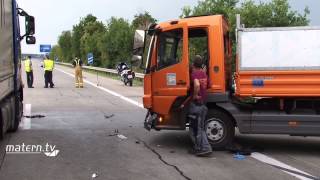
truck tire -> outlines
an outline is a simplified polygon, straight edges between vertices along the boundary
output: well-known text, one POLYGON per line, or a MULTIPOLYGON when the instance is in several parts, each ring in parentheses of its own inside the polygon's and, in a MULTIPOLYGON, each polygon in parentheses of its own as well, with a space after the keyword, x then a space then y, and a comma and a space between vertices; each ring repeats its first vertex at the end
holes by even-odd
POLYGON ((11 127, 8 130, 8 132, 15 132, 19 129, 19 125, 21 121, 23 114, 23 87, 20 87, 20 89, 18 93, 15 97, 15 107, 14 105, 15 109, 14 111, 15 113, 14 118, 14 122, 13 122, 11 127))
POLYGON ((5 133, 3 125, 4 124, 3 121, 2 112, 0 107, 0 140, 3 140, 4 138, 5 133))
POLYGON ((220 150, 224 149, 233 142, 234 137, 235 133, 235 127, 233 122, 230 116, 222 111, 217 109, 209 109, 208 111, 205 129, 209 142, 211 145, 213 149, 220 150))

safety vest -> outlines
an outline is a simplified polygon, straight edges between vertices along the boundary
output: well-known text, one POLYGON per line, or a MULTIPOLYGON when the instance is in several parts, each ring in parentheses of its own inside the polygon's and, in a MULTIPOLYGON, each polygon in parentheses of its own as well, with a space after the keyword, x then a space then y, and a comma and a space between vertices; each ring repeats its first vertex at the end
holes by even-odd
POLYGON ((31 72, 32 70, 31 64, 31 60, 30 59, 26 59, 24 62, 25 67, 25 71, 27 72, 31 72))
POLYGON ((44 62, 44 70, 47 71, 53 71, 54 65, 54 61, 50 59, 45 59, 44 62))
POLYGON ((76 59, 74 60, 76 67, 79 66, 80 66, 80 59, 76 59))

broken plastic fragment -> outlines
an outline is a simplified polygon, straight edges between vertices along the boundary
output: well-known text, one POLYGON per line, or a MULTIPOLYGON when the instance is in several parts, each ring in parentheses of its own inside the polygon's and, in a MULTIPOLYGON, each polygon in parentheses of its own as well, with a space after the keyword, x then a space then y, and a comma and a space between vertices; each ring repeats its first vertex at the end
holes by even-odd
POLYGON ((127 139, 127 137, 121 134, 116 135, 119 137, 117 138, 124 139, 122 140, 127 139))
POLYGON ((110 114, 112 115, 104 115, 105 118, 108 119, 114 116, 114 114, 110 114))
POLYGON ((98 174, 97 173, 93 173, 92 176, 92 178, 94 178, 98 177, 98 174))
POLYGON ((234 157, 233 155, 234 159, 239 160, 244 160, 245 158, 245 156, 241 154, 238 153, 234 154, 234 157))

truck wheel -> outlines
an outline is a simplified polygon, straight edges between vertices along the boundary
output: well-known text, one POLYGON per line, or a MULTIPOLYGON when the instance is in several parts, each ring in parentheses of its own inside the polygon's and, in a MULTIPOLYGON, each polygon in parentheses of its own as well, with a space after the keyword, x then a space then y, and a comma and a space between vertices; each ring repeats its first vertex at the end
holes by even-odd
POLYGON ((208 111, 205 129, 209 141, 211 145, 214 149, 223 149, 227 146, 232 143, 235 133, 235 128, 231 118, 225 113, 216 109, 209 109, 208 111))
POLYGON ((15 132, 19 129, 19 125, 21 121, 21 119, 23 115, 23 106, 22 102, 19 97, 20 96, 16 96, 19 98, 16 98, 15 111, 16 112, 15 117, 13 124, 13 126, 11 126, 11 128, 7 131, 10 132, 15 132))
POLYGON ((0 140, 4 139, 5 131, 4 130, 3 123, 2 112, 0 108, 0 140))

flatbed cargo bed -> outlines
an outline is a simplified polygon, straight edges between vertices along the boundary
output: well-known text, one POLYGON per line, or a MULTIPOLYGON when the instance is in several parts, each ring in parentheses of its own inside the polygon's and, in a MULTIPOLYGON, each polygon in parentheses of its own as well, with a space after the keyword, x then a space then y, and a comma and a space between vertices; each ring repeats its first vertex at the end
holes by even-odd
POLYGON ((237 28, 237 68, 235 77, 236 91, 236 95, 242 97, 320 97, 320 27, 288 27, 284 28, 237 28))

